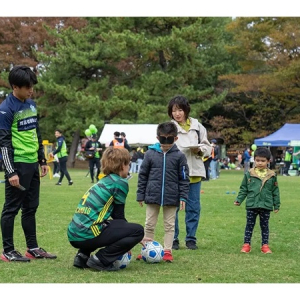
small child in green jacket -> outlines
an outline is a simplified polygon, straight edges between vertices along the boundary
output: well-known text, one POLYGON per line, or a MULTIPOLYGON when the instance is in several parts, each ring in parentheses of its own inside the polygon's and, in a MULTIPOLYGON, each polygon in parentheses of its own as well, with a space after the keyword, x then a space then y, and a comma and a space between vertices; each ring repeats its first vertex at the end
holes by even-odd
POLYGON ((244 238, 244 244, 241 250, 244 253, 249 253, 251 250, 251 239, 257 216, 259 215, 262 239, 262 243, 261 252, 266 254, 272 252, 269 247, 268 243, 269 239, 269 224, 270 212, 274 210, 275 214, 279 211, 280 205, 280 197, 276 173, 268 168, 268 163, 270 162, 271 154, 269 149, 260 147, 254 152, 254 167, 245 173, 243 180, 241 184, 239 193, 234 203, 235 205, 240 206, 243 201, 247 198, 246 203, 246 209, 247 213, 246 216, 247 220, 244 238))

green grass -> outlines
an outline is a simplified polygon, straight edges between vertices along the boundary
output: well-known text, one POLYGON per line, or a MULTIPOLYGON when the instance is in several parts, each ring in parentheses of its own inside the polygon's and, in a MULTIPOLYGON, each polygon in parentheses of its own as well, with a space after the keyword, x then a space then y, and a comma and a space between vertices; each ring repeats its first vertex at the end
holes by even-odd
MULTIPOLYGON (((66 233, 68 226, 80 198, 90 186, 90 178, 85 177, 87 170, 70 169, 70 174, 74 182, 74 186, 68 186, 65 178, 61 186, 55 186, 56 178, 50 180, 49 176, 41 180, 41 189, 40 206, 37 213, 37 229, 39 245, 49 251, 58 255, 57 260, 36 260, 26 264, 22 263, 7 263, 0 261, 0 283, 296 283, 300 283, 299 256, 299 213, 300 209, 299 192, 299 177, 278 177, 282 205, 278 214, 271 213, 270 224, 270 244, 273 254, 265 255, 260 252, 260 245, 261 241, 259 223, 255 227, 252 240, 252 251, 248 254, 239 253, 243 242, 245 222, 245 206, 237 207, 232 204, 236 195, 225 191, 237 192, 243 175, 242 171, 223 171, 219 179, 202 183, 201 206, 202 204, 201 217, 197 235, 199 249, 194 251, 184 249, 184 212, 180 212, 180 241, 181 249, 173 252, 174 256, 174 262, 170 264, 162 263, 152 265, 135 259, 141 248, 138 244, 133 250, 133 258, 131 264, 127 268, 117 272, 94 272, 88 269, 84 270, 75 269, 72 265, 76 250, 69 244, 66 233)), ((130 188, 126 206, 126 217, 129 221, 144 224, 145 218, 145 205, 142 209, 135 200, 137 180, 137 173, 129 182, 130 188)), ((15 247, 24 254, 26 246, 20 223, 20 212, 15 221, 15 230, 14 235, 15 247)), ((162 215, 160 215, 156 230, 155 239, 163 244, 163 234, 162 215)), ((4 195, 4 184, 0 184, 1 201, 0 205, 2 208, 4 195)))

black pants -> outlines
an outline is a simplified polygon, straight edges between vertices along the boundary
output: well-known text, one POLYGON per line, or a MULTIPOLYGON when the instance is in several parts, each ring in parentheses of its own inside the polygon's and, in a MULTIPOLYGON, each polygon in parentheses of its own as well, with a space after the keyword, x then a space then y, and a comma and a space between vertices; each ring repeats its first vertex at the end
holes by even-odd
POLYGON ((291 163, 291 161, 284 161, 284 170, 283 174, 289 175, 288 174, 288 173, 291 163))
POLYGON ((247 209, 247 222, 245 230, 244 241, 244 243, 251 243, 251 239, 257 216, 259 215, 260 219, 260 224, 262 240, 262 245, 264 244, 268 244, 269 236, 269 226, 270 210, 262 209, 257 209, 259 208, 255 209, 247 209))
POLYGON ((213 159, 211 157, 207 159, 204 163, 204 165, 206 173, 206 176, 205 180, 204 178, 201 180, 205 181, 209 181, 210 177, 210 171, 209 169, 211 160, 213 159))
POLYGON ((2 239, 4 252, 8 252, 14 249, 13 235, 14 229, 14 220, 20 209, 22 210, 21 221, 22 226, 25 236, 26 244, 28 248, 34 248, 38 247, 36 235, 36 223, 35 216, 39 203, 40 177, 38 163, 14 163, 21 184, 27 191, 22 191, 19 189, 10 185, 8 179, 7 175, 5 175, 5 200, 2 212, 1 221, 2 239))
POLYGON ((59 163, 57 161, 53 161, 53 174, 59 173, 60 169, 59 163))
POLYGON ((71 179, 71 178, 67 170, 67 156, 64 157, 60 158, 59 159, 60 171, 60 175, 59 182, 63 182, 62 181, 64 177, 65 175, 66 177, 70 183, 71 179))
POLYGON ((98 177, 100 173, 100 158, 91 158, 90 160, 89 158, 89 163, 90 175, 92 182, 94 179, 94 167, 95 165, 97 169, 97 173, 95 177, 98 182, 98 177))
POLYGON ((142 225, 133 223, 129 223, 122 219, 116 219, 114 220, 110 220, 106 228, 102 231, 100 235, 92 239, 84 241, 76 242, 70 242, 73 247, 79 249, 79 252, 81 252, 88 256, 94 251, 99 248, 102 248, 95 254, 104 265, 107 266, 114 262, 118 257, 124 254, 130 250, 143 239, 144 235, 144 229, 142 225))

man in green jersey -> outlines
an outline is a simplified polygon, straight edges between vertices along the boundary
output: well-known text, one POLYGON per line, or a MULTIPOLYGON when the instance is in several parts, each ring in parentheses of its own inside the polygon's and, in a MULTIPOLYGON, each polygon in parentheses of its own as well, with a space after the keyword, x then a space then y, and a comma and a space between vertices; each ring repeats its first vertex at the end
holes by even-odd
POLYGON ((93 156, 89 158, 89 166, 91 181, 91 183, 94 183, 94 174, 97 183, 99 177, 100 171, 100 165, 101 167, 100 160, 100 151, 102 151, 102 147, 99 141, 97 141, 97 135, 95 134, 93 134, 91 138, 92 139, 88 141, 85 146, 85 151, 89 151, 89 152, 93 153, 93 156), (95 175, 94 173, 94 166, 97 170, 95 175))
POLYGON ((28 262, 32 259, 39 258, 48 258, 53 259, 57 257, 49 253, 38 246, 36 234, 36 212, 39 205, 40 177, 44 177, 48 171, 40 133, 38 123, 36 104, 31 98, 33 91, 33 86, 38 82, 35 74, 28 66, 14 66, 9 74, 9 81, 12 91, 0 105, 0 144, 5 170, 5 199, 1 217, 1 224, 3 247, 2 260, 8 262, 13 261, 24 262, 28 262), (13 240, 14 220, 20 209, 22 210, 21 218, 21 222, 25 237, 27 247, 27 251, 24 257, 20 252, 15 249, 13 240), (40 175, 39 166, 41 170, 40 175))
POLYGON ((80 268, 91 268, 100 271, 115 271, 113 263, 120 256, 131 250, 138 242, 143 244, 144 230, 143 225, 127 222, 124 211, 126 198, 129 190, 127 176, 129 168, 130 159, 130 155, 127 149, 108 147, 104 152, 101 160, 102 170, 105 176, 89 189, 82 197, 75 211, 75 213, 68 227, 67 233, 70 244, 75 248, 79 249, 74 260, 74 266, 80 268), (94 255, 90 256, 91 253, 98 249, 94 255))

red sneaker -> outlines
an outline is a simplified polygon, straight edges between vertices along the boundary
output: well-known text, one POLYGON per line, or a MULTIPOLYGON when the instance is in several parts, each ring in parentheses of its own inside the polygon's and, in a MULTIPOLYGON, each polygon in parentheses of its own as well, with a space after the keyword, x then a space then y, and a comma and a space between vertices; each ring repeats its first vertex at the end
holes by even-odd
POLYGON ((167 262, 171 262, 173 261, 173 257, 171 251, 169 250, 165 250, 164 253, 163 260, 167 262))
POLYGON ((241 252, 245 253, 249 253, 251 251, 251 247, 249 243, 245 243, 242 248, 241 251, 241 252))
POLYGON ((57 257, 57 256, 48 252, 42 248, 40 248, 33 250, 27 249, 27 252, 25 253, 25 257, 32 259, 56 259, 57 257))
POLYGON ((261 248, 261 252, 265 254, 269 254, 272 253, 272 252, 269 247, 268 244, 264 244, 261 248))

